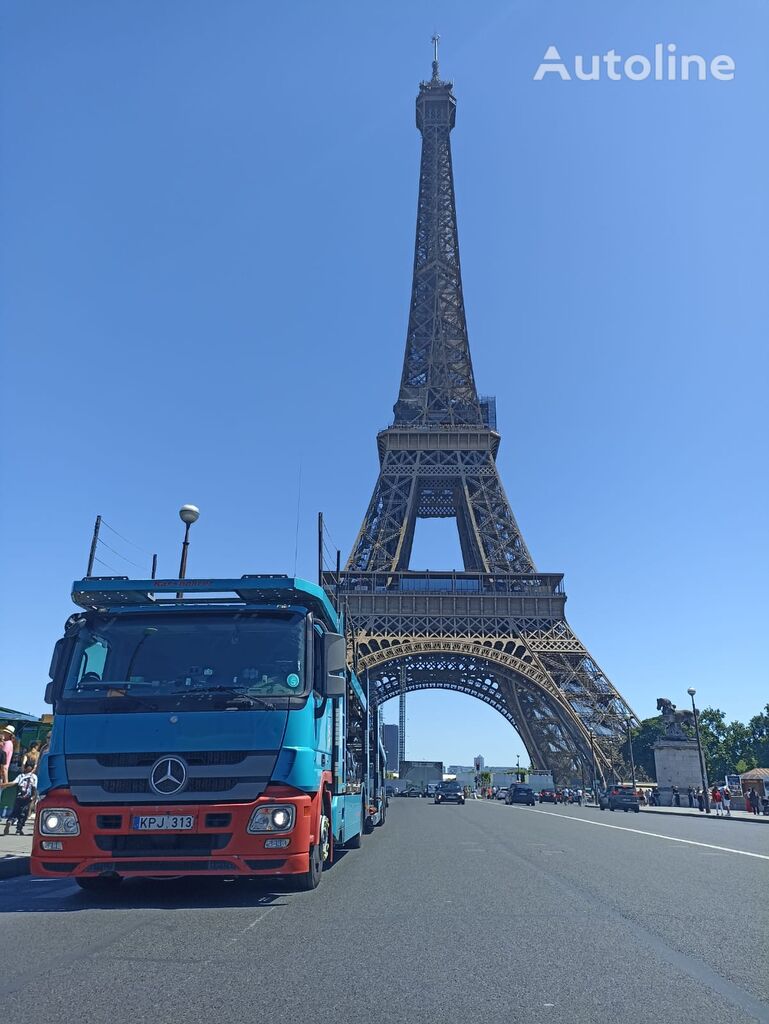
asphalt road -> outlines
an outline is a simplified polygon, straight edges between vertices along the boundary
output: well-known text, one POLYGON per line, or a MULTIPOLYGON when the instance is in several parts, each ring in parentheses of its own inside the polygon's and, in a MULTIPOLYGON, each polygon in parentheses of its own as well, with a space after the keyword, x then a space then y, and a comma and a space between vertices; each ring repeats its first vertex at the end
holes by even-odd
POLYGON ((562 1024, 635 1024, 695 1021, 710 1024, 769 1022, 769 829, 735 822, 600 812, 588 809, 506 807, 500 803, 470 802, 464 807, 438 806, 423 800, 395 799, 385 827, 365 839, 363 849, 343 854, 314 893, 293 893, 277 885, 218 882, 128 882, 109 900, 85 895, 70 882, 21 878, 0 882, 3 1019, 55 1020, 66 1024, 212 1021, 243 1022, 363 1021, 367 1024, 562 1024))

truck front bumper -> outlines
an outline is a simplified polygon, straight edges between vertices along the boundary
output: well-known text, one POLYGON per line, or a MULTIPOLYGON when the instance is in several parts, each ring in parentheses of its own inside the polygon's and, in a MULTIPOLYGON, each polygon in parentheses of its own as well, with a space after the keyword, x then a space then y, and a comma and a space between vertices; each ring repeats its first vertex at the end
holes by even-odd
POLYGON ((252 876, 301 874, 309 870, 309 849, 317 840, 313 832, 317 822, 313 796, 282 786, 272 786, 256 801, 248 803, 80 806, 67 789, 52 790, 38 804, 30 872, 37 877, 95 877, 106 875, 155 877, 187 875, 252 876), (294 826, 289 832, 251 834, 246 830, 255 808, 278 803, 295 807, 294 826), (45 813, 54 808, 66 808, 76 811, 80 831, 78 835, 43 835, 40 830, 45 813), (133 826, 134 817, 154 816, 194 816, 193 829, 136 830, 133 826))

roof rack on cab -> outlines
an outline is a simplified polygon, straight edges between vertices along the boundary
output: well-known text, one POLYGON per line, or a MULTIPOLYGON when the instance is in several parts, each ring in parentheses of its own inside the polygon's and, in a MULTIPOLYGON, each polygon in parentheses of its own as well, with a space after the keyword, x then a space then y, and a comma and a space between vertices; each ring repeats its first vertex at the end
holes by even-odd
POLYGON ((316 584, 284 574, 248 574, 239 578, 217 579, 154 579, 134 580, 124 576, 102 577, 87 577, 72 584, 72 599, 75 604, 86 609, 136 610, 148 607, 187 607, 191 605, 222 606, 303 605, 326 621, 331 629, 336 630, 339 624, 338 617, 326 593, 316 584))

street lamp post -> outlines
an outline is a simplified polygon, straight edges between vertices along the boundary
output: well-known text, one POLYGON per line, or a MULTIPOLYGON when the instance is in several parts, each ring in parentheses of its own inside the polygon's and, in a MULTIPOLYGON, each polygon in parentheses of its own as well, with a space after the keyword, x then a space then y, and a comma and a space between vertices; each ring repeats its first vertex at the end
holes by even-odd
MULTIPOLYGON (((189 544, 189 534, 191 525, 198 520, 200 513, 199 509, 195 505, 187 504, 181 507, 179 511, 180 518, 185 525, 185 533, 182 548, 178 579, 183 580, 186 576, 187 560, 189 544)), ((183 596, 183 592, 177 592, 177 598, 181 599, 183 596)))
POLYGON ((636 790, 636 782, 634 761, 631 730, 631 723, 632 719, 629 714, 625 719, 627 730, 628 743, 631 769, 631 778, 634 794, 636 790))
POLYGON ((708 784, 705 764, 701 741, 698 712, 696 708, 694 698, 697 691, 693 688, 689 688, 687 692, 691 697, 698 751, 701 773, 701 780, 703 791, 703 796, 705 811, 707 814, 711 814, 708 784))

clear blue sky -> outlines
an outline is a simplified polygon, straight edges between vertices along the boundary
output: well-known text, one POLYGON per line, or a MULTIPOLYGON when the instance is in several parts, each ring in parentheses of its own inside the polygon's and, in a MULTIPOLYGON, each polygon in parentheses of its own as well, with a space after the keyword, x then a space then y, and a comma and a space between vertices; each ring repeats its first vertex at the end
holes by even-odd
MULTIPOLYGON (((297 569, 313 576, 315 515, 320 508, 346 558, 378 471, 374 433, 389 422, 400 374, 409 298, 419 152, 413 105, 419 79, 430 75, 430 34, 442 33, 442 72, 454 80, 459 106, 453 144, 466 305, 477 380, 482 391, 497 394, 502 444, 498 466, 538 568, 566 573, 569 621, 640 716, 652 714, 657 695, 685 703, 688 685, 731 717, 747 718, 769 699, 766 665, 766 440, 767 326, 769 10, 763 0, 502 0, 373 4, 220 0, 75 0, 71 3, 6 1, 0 26, 1 123, 2 545, 0 704, 40 712, 50 652, 69 610, 69 584, 85 570, 91 526, 98 512, 138 549, 105 531, 104 538, 142 570, 102 548, 103 561, 130 574, 149 571, 149 552, 158 551, 162 575, 175 575, 181 536, 178 505, 194 501, 203 512, 194 529, 189 572, 207 576, 294 569, 299 465, 302 479, 297 569), (550 43, 564 54, 651 53, 655 42, 675 42, 681 51, 734 56, 734 82, 533 82, 532 75, 550 43)), ((493 763, 513 760, 521 742, 499 716, 473 699, 432 692, 409 700, 409 755, 467 762, 478 751, 493 763)), ((413 567, 458 567, 458 546, 440 522, 419 530, 413 567)))

